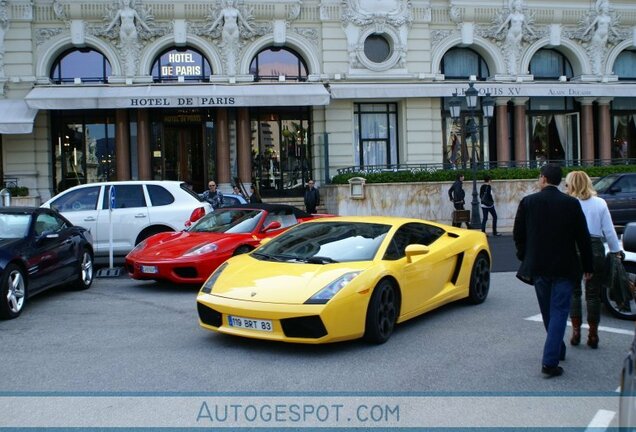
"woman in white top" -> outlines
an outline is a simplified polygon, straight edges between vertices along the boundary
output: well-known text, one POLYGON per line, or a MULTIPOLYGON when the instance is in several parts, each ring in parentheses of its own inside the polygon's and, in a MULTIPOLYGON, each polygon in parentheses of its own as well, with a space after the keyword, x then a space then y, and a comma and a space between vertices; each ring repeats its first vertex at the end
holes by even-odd
MULTIPOLYGON (((606 202, 597 196, 589 176, 584 171, 572 171, 566 175, 565 184, 568 194, 578 199, 586 218, 589 233, 591 237, 594 260, 594 266, 593 277, 587 281, 585 288, 585 295, 587 306, 587 319, 589 326, 587 345, 595 349, 599 346, 598 327, 600 317, 601 291, 605 275, 605 250, 603 242, 603 237, 607 242, 611 253, 620 256, 621 252, 619 241, 606 202)), ((582 292, 581 285, 577 284, 574 289, 570 314, 573 330, 570 343, 577 346, 580 342, 582 315, 582 292)))

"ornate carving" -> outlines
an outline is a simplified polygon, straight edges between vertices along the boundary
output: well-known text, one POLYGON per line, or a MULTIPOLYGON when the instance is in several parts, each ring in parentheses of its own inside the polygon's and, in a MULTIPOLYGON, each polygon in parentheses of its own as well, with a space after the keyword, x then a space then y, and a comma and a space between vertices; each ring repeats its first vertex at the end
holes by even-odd
POLYGON ((65 29, 61 27, 57 27, 55 28, 38 28, 36 31, 36 43, 38 46, 42 44, 65 31, 65 29))
POLYGON ((141 40, 147 41, 157 36, 158 32, 156 28, 152 28, 154 19, 151 8, 139 5, 135 6, 135 0, 120 0, 110 6, 107 15, 103 18, 110 22, 105 29, 91 29, 96 35, 105 37, 112 40, 118 40, 117 45, 122 57, 124 66, 124 72, 126 76, 133 76, 136 74, 139 57, 142 46, 141 40), (114 30, 119 25, 119 32, 114 30))
POLYGON ((318 30, 314 28, 309 28, 295 27, 297 28, 293 28, 293 31, 298 34, 302 36, 315 46, 318 46, 319 34, 318 30))
POLYGON ((534 29, 534 15, 527 12, 523 0, 510 0, 509 6, 498 13, 495 18, 493 27, 484 34, 495 40, 497 44, 501 49, 506 60, 507 69, 507 73, 511 75, 517 75, 518 73, 520 55, 525 42, 530 42, 538 37, 534 29))
POLYGON ((619 19, 617 14, 611 7, 609 1, 605 0, 597 0, 594 8, 589 11, 582 19, 579 24, 579 31, 573 36, 582 41, 585 48, 590 59, 593 74, 598 75, 602 75, 602 66, 608 51, 608 45, 615 45, 621 38, 618 29, 619 19))
POLYGON ((396 66, 404 68, 406 64, 406 60, 408 36, 408 30, 413 20, 411 0, 341 0, 342 12, 341 21, 347 37, 348 52, 350 68, 356 68, 363 64, 368 68, 377 71, 389 69, 396 66), (363 52, 364 40, 370 33, 387 34, 392 40, 392 45, 394 53, 383 65, 377 65, 367 60, 363 52))

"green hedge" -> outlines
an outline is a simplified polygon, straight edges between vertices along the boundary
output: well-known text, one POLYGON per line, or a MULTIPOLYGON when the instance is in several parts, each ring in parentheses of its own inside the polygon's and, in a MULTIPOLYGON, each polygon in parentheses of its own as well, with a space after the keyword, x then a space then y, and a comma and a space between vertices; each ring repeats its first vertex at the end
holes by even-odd
MULTIPOLYGON (((348 184, 349 179, 355 177, 362 177, 366 179, 366 183, 429 182, 444 181, 454 181, 458 173, 464 173, 466 179, 472 179, 472 171, 468 168, 467 170, 409 171, 391 171, 375 173, 353 173, 339 174, 333 177, 331 181, 332 184, 348 184)), ((539 177, 539 168, 496 168, 494 169, 477 171, 477 178, 482 181, 485 174, 489 174, 493 180, 520 179, 531 179, 539 177)), ((612 165, 610 166, 576 167, 564 167, 564 174, 570 171, 579 170, 583 170, 591 177, 601 177, 613 173, 632 172, 636 172, 636 165, 612 165)))
POLYGON ((27 196, 29 195, 29 191, 28 187, 10 187, 6 189, 8 189, 12 197, 27 196))

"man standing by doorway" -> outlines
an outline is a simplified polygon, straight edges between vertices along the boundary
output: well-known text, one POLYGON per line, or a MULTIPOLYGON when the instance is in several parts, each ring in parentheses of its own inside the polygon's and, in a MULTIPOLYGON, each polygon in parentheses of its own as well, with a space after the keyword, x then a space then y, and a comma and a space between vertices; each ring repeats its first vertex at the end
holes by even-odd
POLYGON ((208 184, 209 189, 202 194, 202 198, 209 202, 212 206, 214 210, 215 209, 222 207, 224 201, 223 196, 221 192, 217 190, 217 185, 215 181, 211 180, 208 184))
POLYGON ((308 213, 312 214, 316 213, 316 209, 319 204, 320 206, 320 197, 318 189, 314 185, 315 183, 313 179, 309 179, 307 185, 308 185, 304 195, 304 202, 306 210, 308 213))
POLYGON ((545 329, 547 333, 543 351, 542 364, 542 373, 550 377, 562 375, 563 371, 558 362, 565 359, 565 345, 563 341, 574 287, 583 273, 586 280, 592 277, 593 259, 591 242, 584 213, 578 200, 560 191, 558 186, 562 178, 561 166, 550 164, 541 167, 539 182, 540 191, 525 197, 520 202, 514 222, 513 235, 518 259, 522 261, 517 276, 523 282, 534 285, 545 329))

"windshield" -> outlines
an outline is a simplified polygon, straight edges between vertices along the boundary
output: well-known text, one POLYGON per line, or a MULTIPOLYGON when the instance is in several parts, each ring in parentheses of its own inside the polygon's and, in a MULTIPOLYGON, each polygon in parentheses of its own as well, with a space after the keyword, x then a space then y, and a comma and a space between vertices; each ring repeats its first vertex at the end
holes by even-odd
POLYGON ((11 239, 24 238, 27 236, 29 225, 30 225, 31 215, 25 214, 14 214, 0 213, 0 239, 11 239))
POLYGON ((217 210, 208 214, 202 218, 187 231, 192 232, 205 232, 228 233, 249 233, 253 232, 262 216, 264 211, 248 209, 229 209, 227 210, 217 210))
POLYGON ((610 186, 616 181, 617 177, 618 176, 611 175, 609 176, 603 177, 595 181, 593 185, 596 191, 600 193, 605 193, 610 186))
POLYGON ((258 259, 280 261, 293 261, 319 263, 325 263, 355 261, 367 261, 372 260, 391 226, 387 225, 371 223, 331 222, 302 224, 275 238, 260 248, 253 256, 258 259))

